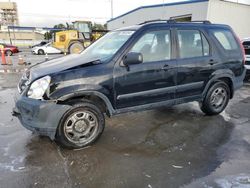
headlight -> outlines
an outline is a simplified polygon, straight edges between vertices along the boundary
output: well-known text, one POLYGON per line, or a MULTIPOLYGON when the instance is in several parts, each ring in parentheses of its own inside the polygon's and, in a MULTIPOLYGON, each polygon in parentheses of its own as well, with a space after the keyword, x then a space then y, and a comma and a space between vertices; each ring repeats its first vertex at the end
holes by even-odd
POLYGON ((37 80, 32 83, 27 94, 27 95, 29 98, 38 99, 42 99, 43 96, 49 86, 51 79, 51 77, 50 76, 46 76, 37 80))

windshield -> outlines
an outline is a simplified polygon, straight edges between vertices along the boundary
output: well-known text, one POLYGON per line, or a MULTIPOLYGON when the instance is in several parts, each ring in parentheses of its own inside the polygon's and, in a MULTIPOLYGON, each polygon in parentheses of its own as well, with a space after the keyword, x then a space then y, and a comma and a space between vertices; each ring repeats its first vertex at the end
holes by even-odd
POLYGON ((134 32, 135 31, 113 31, 115 32, 110 32, 105 35, 95 42, 85 50, 82 53, 86 58, 104 60, 111 58, 121 47, 130 37, 134 32))

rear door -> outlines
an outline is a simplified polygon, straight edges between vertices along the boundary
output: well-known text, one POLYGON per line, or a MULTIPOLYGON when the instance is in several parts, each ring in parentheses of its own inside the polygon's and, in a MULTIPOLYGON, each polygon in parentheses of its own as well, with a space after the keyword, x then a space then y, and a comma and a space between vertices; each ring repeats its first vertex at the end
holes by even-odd
POLYGON ((140 52, 143 56, 143 63, 134 65, 130 65, 129 67, 122 66, 122 60, 116 63, 114 70, 115 94, 116 108, 122 108, 129 107, 174 99, 175 97, 176 84, 175 81, 177 70, 176 64, 176 60, 172 60, 172 47, 171 32, 170 27, 166 27, 155 30, 150 29, 142 33, 128 49, 128 51, 123 54, 123 58, 128 52, 140 52))
POLYGON ((195 97, 199 98, 201 96, 204 86, 208 80, 212 72, 211 66, 217 61, 212 58, 210 45, 203 31, 196 28, 182 27, 176 27, 176 36, 178 57, 177 62, 178 67, 177 80, 177 87, 176 98, 195 97))

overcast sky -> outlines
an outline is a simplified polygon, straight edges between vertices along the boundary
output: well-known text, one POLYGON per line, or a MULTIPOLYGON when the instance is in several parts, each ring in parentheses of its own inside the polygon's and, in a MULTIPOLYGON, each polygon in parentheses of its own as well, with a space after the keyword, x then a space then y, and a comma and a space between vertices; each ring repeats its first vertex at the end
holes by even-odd
MULTIPOLYGON (((25 26, 52 26, 59 23, 71 22, 77 20, 89 20, 94 21, 100 23, 104 23, 111 18, 111 0, 11 0, 17 3, 19 13, 20 25, 25 26)), ((166 3, 174 2, 179 1, 185 1, 183 0, 113 0, 113 11, 114 17, 118 16, 124 13, 140 6, 147 5, 166 3)), ((240 1, 246 1, 250 2, 250 0, 237 0, 240 1)), ((3 1, 9 1, 7 0, 0 0, 3 1)), ((234 0, 232 1, 238 1, 234 0)))
MULTIPOLYGON (((31 26, 52 26, 59 23, 71 22, 77 20, 88 20, 95 21, 100 23, 104 23, 111 18, 111 0, 11 0, 17 3, 19 13, 20 25, 31 26)), ((170 2, 181 1, 179 0, 113 0, 113 13, 115 17, 126 12, 143 5, 159 4, 165 2, 170 2)), ((7 0, 0 0, 3 1, 9 1, 7 0)))

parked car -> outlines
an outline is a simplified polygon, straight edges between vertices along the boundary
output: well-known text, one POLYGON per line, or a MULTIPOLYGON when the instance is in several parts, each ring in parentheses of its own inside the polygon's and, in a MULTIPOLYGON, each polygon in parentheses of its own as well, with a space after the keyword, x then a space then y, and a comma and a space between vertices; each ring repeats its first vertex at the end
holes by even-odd
POLYGON ((57 54, 61 53, 61 51, 53 47, 52 47, 51 43, 49 43, 42 46, 38 46, 31 49, 33 50, 31 50, 33 54, 42 55, 47 53, 48 54, 57 54))
POLYGON ((41 41, 41 42, 32 46, 29 47, 32 48, 46 45, 46 44, 50 42, 47 41, 41 41))
POLYGON ((244 47, 246 58, 246 62, 245 66, 247 70, 246 76, 246 80, 250 79, 250 38, 246 38, 248 39, 244 39, 242 42, 242 43, 244 47))
POLYGON ((207 21, 199 23, 179 23, 172 21, 155 21, 116 30, 108 33, 80 54, 74 54, 38 64, 30 68, 23 76, 18 86, 19 92, 16 98, 16 106, 13 112, 20 120, 24 127, 34 132, 48 136, 64 146, 70 148, 80 148, 91 144, 98 139, 104 130, 105 122, 104 114, 110 117, 120 113, 150 109, 162 106, 169 106, 194 101, 199 102, 201 110, 208 115, 215 115, 221 113, 226 107, 229 101, 234 96, 234 92, 242 86, 246 71, 244 64, 244 54, 242 45, 230 27, 226 25, 212 24, 207 21))
POLYGON ((3 44, 1 43, 0 45, 3 45, 4 47, 4 49, 5 55, 10 56, 11 56, 15 53, 18 53, 19 51, 18 47, 13 45, 3 44))

